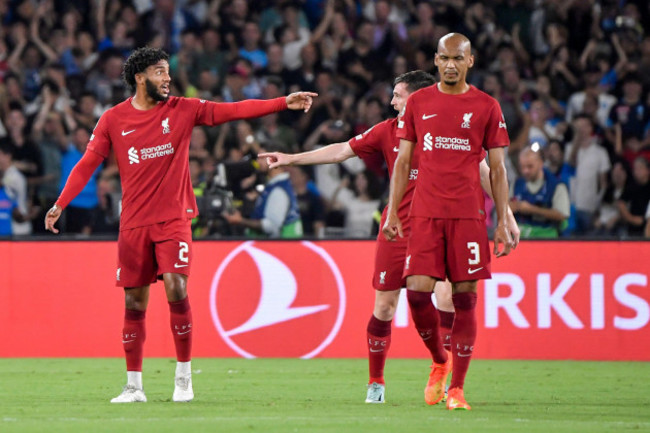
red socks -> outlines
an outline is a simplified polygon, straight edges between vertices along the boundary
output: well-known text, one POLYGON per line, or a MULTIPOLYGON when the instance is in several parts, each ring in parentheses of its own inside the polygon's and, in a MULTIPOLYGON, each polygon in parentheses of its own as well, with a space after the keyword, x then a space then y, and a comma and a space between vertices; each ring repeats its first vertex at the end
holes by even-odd
POLYGON ((410 308, 413 321, 418 332, 427 348, 430 352, 435 363, 445 363, 447 360, 447 355, 444 350, 439 334, 439 316, 431 300, 431 293, 407 290, 407 298, 410 308))
POLYGON ((368 323, 367 330, 367 334, 369 366, 369 384, 375 382, 384 385, 384 368, 388 350, 390 346, 391 338, 391 327, 392 321, 384 321, 377 319, 373 314, 368 323))
POLYGON ((446 351, 451 351, 451 334, 454 321, 454 312, 450 312, 446 311, 438 310, 439 315, 440 319, 440 336, 442 340, 443 346, 446 351))
POLYGON ((124 324, 122 336, 122 340, 127 366, 127 371, 135 371, 142 372, 143 347, 146 336, 145 329, 145 312, 142 311, 126 309, 125 312, 124 324))
POLYGON ((455 309, 455 319, 453 325, 451 340, 453 358, 452 377, 450 388, 463 388, 465 378, 470 362, 476 338, 477 328, 475 310, 477 299, 477 294, 470 292, 453 294, 452 298, 455 309))
MULTIPOLYGON (((126 359, 127 371, 142 371, 143 347, 146 336, 145 329, 145 311, 131 310, 126 308, 122 338, 122 340, 126 359)), ((192 326, 192 319, 190 306, 187 296, 185 299, 175 302, 169 302, 171 328, 173 335, 176 349, 177 359, 180 362, 187 362, 191 360, 192 326)))
POLYGON ((192 318, 190 305, 187 295, 182 301, 169 302, 170 314, 170 322, 176 350, 177 357, 177 361, 182 362, 187 362, 191 360, 192 334, 192 318))

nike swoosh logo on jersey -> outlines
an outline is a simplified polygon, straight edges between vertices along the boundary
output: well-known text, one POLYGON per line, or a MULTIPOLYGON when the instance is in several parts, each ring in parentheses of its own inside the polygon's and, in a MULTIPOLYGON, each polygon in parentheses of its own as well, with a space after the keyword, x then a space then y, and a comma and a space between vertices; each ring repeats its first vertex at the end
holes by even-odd
POLYGON ((179 264, 175 263, 174 266, 175 268, 179 268, 186 267, 189 265, 187 264, 179 264))
POLYGON ((395 146, 394 146, 393 150, 394 152, 398 152, 399 151, 399 147, 395 146))
POLYGON ((177 332, 177 335, 184 335, 189 333, 190 332, 192 331, 190 330, 188 330, 184 332, 177 332))
POLYGON ((456 354, 460 357, 469 357, 473 354, 471 352, 469 353, 464 354, 459 352, 459 353, 456 354))
POLYGON ((468 268, 468 274, 472 274, 479 271, 480 270, 484 268, 482 267, 474 269, 468 268))
POLYGON ((369 348, 370 352, 376 353, 377 352, 381 352, 385 349, 376 349, 376 350, 371 348, 370 350, 369 348))
POLYGON ((426 115, 424 114, 423 113, 422 120, 426 120, 437 116, 437 114, 426 115))
POLYGON ((125 136, 133 132, 135 132, 135 128, 134 130, 127 131, 125 132, 124 130, 121 132, 122 136, 125 136))

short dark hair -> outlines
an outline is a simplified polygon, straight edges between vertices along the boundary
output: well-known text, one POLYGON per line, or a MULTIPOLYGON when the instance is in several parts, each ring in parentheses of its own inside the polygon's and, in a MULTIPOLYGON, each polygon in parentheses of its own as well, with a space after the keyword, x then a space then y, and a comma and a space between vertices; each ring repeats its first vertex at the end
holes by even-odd
POLYGON ((126 60, 123 67, 123 79, 131 91, 135 91, 136 83, 135 78, 135 74, 144 72, 148 67, 156 64, 162 60, 169 61, 169 55, 164 50, 147 47, 143 47, 135 50, 126 60))
POLYGON ((595 129, 596 125, 594 120, 593 117, 588 114, 584 113, 579 113, 574 117, 574 121, 576 120, 583 119, 587 120, 593 129, 595 129))
POLYGON ((435 82, 435 78, 430 74, 424 71, 420 70, 415 70, 399 75, 394 81, 394 86, 402 82, 406 84, 407 88, 411 93, 423 88, 433 85, 435 82))
POLYGON ((13 157, 15 152, 15 149, 13 145, 6 139, 2 139, 1 141, 0 139, 0 152, 10 156, 13 157))

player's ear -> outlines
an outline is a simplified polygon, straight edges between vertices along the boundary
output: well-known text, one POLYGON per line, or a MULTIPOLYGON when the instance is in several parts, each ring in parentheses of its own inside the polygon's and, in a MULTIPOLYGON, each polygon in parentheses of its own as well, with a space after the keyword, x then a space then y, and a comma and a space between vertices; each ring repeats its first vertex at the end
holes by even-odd
POLYGON ((146 78, 145 74, 143 73, 136 73, 134 76, 137 85, 138 84, 142 84, 145 82, 146 78))
POLYGON ((471 68, 473 67, 475 58, 474 59, 474 55, 470 55, 468 59, 468 67, 471 68))

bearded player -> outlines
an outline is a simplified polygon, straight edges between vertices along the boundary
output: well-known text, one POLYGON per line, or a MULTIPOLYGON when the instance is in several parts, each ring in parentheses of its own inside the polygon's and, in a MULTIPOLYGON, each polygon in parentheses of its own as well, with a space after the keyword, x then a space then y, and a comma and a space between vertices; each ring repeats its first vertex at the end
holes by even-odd
MULTIPOLYGON (((375 291, 375 300, 374 309, 367 327, 367 335, 369 366, 369 378, 366 403, 385 403, 384 367, 391 340, 391 326, 398 302, 400 289, 404 286, 402 276, 407 243, 405 238, 395 242, 388 242, 381 233, 377 238, 373 284, 375 291)), ((330 163, 338 163, 355 156, 365 157, 378 153, 382 154, 391 174, 398 150, 399 140, 395 135, 399 119, 394 118, 381 122, 365 132, 345 142, 331 144, 316 150, 292 155, 278 152, 260 154, 259 157, 267 157, 271 168, 289 165, 306 165, 330 163)), ((435 349, 435 339, 431 339, 433 316, 440 314, 447 326, 447 332, 443 329, 443 338, 450 333, 454 315, 451 299, 451 289, 444 281, 436 286, 435 294, 439 311, 436 312, 429 293, 408 291, 407 298, 415 325, 426 346, 432 354, 435 349)), ((434 84, 435 78, 424 71, 413 71, 398 76, 395 80, 391 104, 397 112, 401 112, 405 105, 407 99, 411 93, 434 84)), ((408 232, 407 218, 417 177, 417 155, 415 155, 406 191, 399 207, 400 218, 405 222, 404 231, 408 232)), ((489 194, 489 169, 483 161, 479 167, 489 194)), ((513 235, 518 236, 519 231, 512 212, 510 221, 513 235)), ((425 389, 425 401, 429 392, 428 385, 425 389)), ((386 219, 386 210, 383 211, 382 222, 386 219)))
POLYGON ((143 345, 145 340, 145 315, 148 303, 150 285, 159 279, 163 280, 170 311, 170 325, 174 340, 177 360, 173 402, 190 402, 194 396, 191 377, 192 316, 187 293, 187 282, 192 263, 191 221, 198 213, 189 172, 189 144, 193 127, 199 125, 213 126, 234 120, 256 117, 287 109, 308 111, 316 94, 301 92, 270 100, 252 100, 233 103, 215 103, 210 101, 170 96, 169 56, 161 49, 141 48, 134 51, 124 63, 123 78, 135 95, 105 112, 98 122, 84 155, 72 171, 60 196, 45 218, 46 229, 58 233, 54 226, 64 209, 83 188, 94 171, 113 150, 117 161, 123 193, 118 250, 116 285, 125 289, 125 312, 122 339, 127 365, 127 383, 121 394, 112 399, 112 403, 146 402, 142 378, 143 345))

